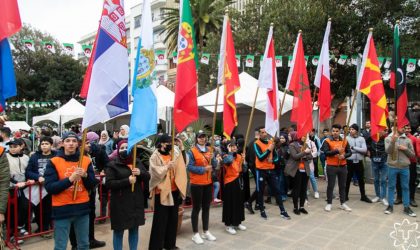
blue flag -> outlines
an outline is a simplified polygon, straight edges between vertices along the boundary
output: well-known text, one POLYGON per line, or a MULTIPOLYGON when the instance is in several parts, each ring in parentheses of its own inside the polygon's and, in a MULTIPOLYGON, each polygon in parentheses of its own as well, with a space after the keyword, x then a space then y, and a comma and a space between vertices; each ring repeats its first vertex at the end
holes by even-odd
POLYGON ((155 58, 153 46, 153 30, 150 0, 144 0, 143 5, 141 30, 137 52, 132 87, 132 93, 134 98, 130 124, 130 131, 128 141, 128 147, 130 152, 134 145, 149 136, 157 133, 157 101, 155 93, 155 85, 153 82, 154 78, 155 58))
POLYGON ((12 55, 9 43, 7 38, 0 41, 0 101, 1 107, 0 111, 3 111, 5 107, 5 103, 6 99, 17 95, 16 87, 16 81, 14 71, 14 67, 13 62, 12 55))

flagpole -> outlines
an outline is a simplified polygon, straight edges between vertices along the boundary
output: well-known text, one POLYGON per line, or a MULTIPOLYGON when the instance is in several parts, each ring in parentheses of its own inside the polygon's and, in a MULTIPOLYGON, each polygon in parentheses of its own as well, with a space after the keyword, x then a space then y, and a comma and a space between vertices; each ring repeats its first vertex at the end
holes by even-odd
MULTIPOLYGON (((82 141, 80 151, 79 159, 78 164, 78 168, 81 168, 82 166, 84 156, 85 148, 87 133, 87 129, 86 127, 83 131, 82 137, 82 141)), ((73 196, 73 200, 75 200, 77 196, 77 192, 79 184, 79 181, 76 181, 74 184, 73 196)))
POLYGON ((280 103, 280 108, 278 118, 279 116, 278 120, 279 118, 279 125, 280 127, 280 123, 282 112, 283 109, 286 96, 288 90, 287 90, 285 87, 284 92, 281 104, 280 103))
POLYGON ((259 88, 258 86, 256 92, 253 105, 250 116, 247 128, 245 137, 245 141, 243 153, 246 154, 246 147, 248 143, 249 134, 252 123, 253 118, 256 104, 258 94, 259 90, 259 88))
MULTIPOLYGON (((137 151, 137 144, 135 144, 133 150, 133 158, 132 171, 135 167, 136 169, 136 165, 137 151)), ((132 183, 131 186, 131 191, 134 192, 135 183, 132 183)), ((134 173, 132 176, 134 177, 134 173)))
MULTIPOLYGON (((394 109, 395 111, 393 129, 393 133, 396 134, 397 134, 398 126, 397 121, 398 123, 397 114, 398 107, 397 90, 397 81, 396 76, 397 72, 394 72, 395 76, 394 91, 394 100, 395 105, 394 109)), ((391 153, 391 158, 392 160, 396 160, 397 156, 397 150, 394 150, 392 154, 391 153)), ((395 53, 393 50, 393 56, 395 59, 396 60, 392 60, 394 64, 398 58, 396 58, 395 53)), ((398 25, 398 31, 399 33, 399 28, 400 20, 396 20, 396 25, 398 25)), ((394 44, 395 47, 395 37, 393 42, 394 44)), ((392 65, 392 67, 395 67, 395 65, 392 65)), ((395 30, 395 28, 393 29, 395 30)), ((395 33, 395 31, 393 32, 395 33)))
MULTIPOLYGON (((216 122, 217 113, 218 101, 219 92, 220 84, 217 83, 216 94, 215 106, 214 111, 212 124, 211 145, 211 153, 213 153, 214 141, 215 130, 216 122)), ((224 77, 223 79, 223 85, 224 83, 224 77)))

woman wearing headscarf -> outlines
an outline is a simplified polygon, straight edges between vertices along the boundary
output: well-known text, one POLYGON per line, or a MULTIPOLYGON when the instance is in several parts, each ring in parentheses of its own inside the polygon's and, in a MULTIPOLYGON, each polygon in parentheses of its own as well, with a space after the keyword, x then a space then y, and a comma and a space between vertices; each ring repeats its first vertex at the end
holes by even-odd
POLYGON ((166 134, 158 136, 156 144, 156 148, 149 160, 149 167, 151 176, 149 189, 152 197, 151 206, 154 211, 152 226, 149 244, 149 250, 172 249, 176 249, 176 240, 178 220, 178 211, 180 202, 180 198, 185 199, 187 182, 186 169, 185 163, 181 152, 176 146, 174 149, 174 156, 173 160, 171 155, 172 147, 172 138, 166 134))
POLYGON ((129 132, 130 129, 128 125, 122 125, 120 128, 119 137, 120 139, 124 139, 128 138, 129 132))
POLYGON ((136 161, 136 166, 134 169, 132 165, 133 162, 132 155, 127 153, 128 144, 126 140, 122 140, 117 144, 118 156, 114 161, 110 162, 105 170, 107 178, 106 183, 107 187, 111 190, 110 206, 111 228, 113 231, 113 244, 114 250, 121 250, 123 247, 123 238, 124 230, 129 229, 129 235, 128 239, 129 243, 129 249, 134 250, 138 249, 138 239, 139 241, 138 227, 145 224, 144 202, 142 186, 142 182, 148 182, 150 178, 150 175, 140 161, 136 161), (134 183, 134 191, 131 189, 134 183))
POLYGON ((105 148, 106 154, 109 155, 113 152, 113 147, 112 149, 113 143, 113 141, 109 136, 108 132, 105 130, 104 129, 101 133, 100 139, 98 143, 99 145, 103 145, 105 148))
POLYGON ((287 199, 287 180, 284 173, 287 160, 289 159, 289 154, 288 137, 287 133, 281 132, 280 133, 279 137, 277 142, 276 140, 276 147, 277 153, 279 157, 279 161, 276 162, 275 169, 278 174, 279 178, 279 188, 282 199, 285 200, 287 199))
POLYGON ((297 132, 293 131, 289 134, 291 141, 289 144, 289 149, 290 157, 286 164, 285 170, 285 174, 292 177, 294 182, 294 185, 292 193, 293 198, 294 210, 293 212, 297 215, 300 215, 300 213, 307 214, 307 212, 304 207, 306 196, 308 177, 310 175, 310 171, 309 162, 312 160, 311 149, 303 145, 306 140, 306 137, 298 138, 297 132))

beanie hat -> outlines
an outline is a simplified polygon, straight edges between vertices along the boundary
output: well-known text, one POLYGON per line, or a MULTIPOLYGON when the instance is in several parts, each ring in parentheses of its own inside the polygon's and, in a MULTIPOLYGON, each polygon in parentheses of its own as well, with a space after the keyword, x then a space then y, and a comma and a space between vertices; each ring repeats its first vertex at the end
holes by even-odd
POLYGON ((349 127, 352 128, 358 132, 359 132, 359 126, 358 125, 354 123, 355 124, 353 124, 349 127))
POLYGON ((62 139, 63 141, 68 138, 74 138, 79 139, 76 133, 75 133, 71 131, 70 132, 64 133, 62 137, 62 139))

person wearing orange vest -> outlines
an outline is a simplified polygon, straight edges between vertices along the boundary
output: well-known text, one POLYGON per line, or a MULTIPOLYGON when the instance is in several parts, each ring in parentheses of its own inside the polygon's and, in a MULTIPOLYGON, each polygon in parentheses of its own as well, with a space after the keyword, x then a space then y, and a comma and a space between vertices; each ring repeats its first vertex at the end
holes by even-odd
POLYGON ((274 150, 275 144, 270 140, 268 140, 268 135, 264 127, 259 127, 259 139, 255 141, 254 146, 255 153, 256 157, 255 163, 256 169, 256 180, 258 180, 256 184, 257 194, 257 201, 260 208, 260 214, 263 219, 267 219, 267 217, 264 206, 264 201, 263 199, 265 184, 266 181, 273 195, 275 196, 280 208, 280 216, 285 219, 291 219, 284 207, 280 192, 279 184, 279 177, 276 172, 275 168, 275 164, 278 160, 277 150, 274 150))
POLYGON ((96 181, 92 164, 88 156, 83 156, 82 167, 78 167, 79 160, 78 141, 78 136, 73 132, 69 132, 63 135, 63 150, 57 152, 57 156, 53 157, 47 165, 44 176, 45 180, 45 187, 48 193, 52 195, 52 217, 54 221, 54 238, 55 250, 66 250, 69 237, 70 226, 73 225, 75 230, 78 249, 89 249, 89 214, 90 210, 89 203, 89 190, 95 187, 96 181), (73 192, 77 182, 77 187, 76 198, 73 197, 73 192))
POLYGON ((206 146, 207 138, 205 132, 199 131, 196 137, 196 144, 187 154, 189 159, 187 167, 189 173, 191 194, 193 206, 191 216, 191 220, 194 234, 192 238, 193 242, 197 244, 204 244, 203 238, 213 242, 217 239, 208 231, 210 206, 212 199, 212 171, 215 170, 217 163, 212 154, 210 147, 206 146), (202 219, 203 233, 201 236, 198 232, 198 216, 201 209, 202 209, 202 219))
POLYGON ((346 195, 347 165, 346 158, 350 157, 352 153, 350 148, 346 140, 342 139, 340 136, 341 125, 337 124, 332 125, 331 136, 324 141, 322 148, 322 150, 326 156, 326 171, 328 184, 327 187, 327 204, 324 211, 330 212, 332 207, 333 191, 335 185, 335 181, 338 176, 339 195, 341 204, 340 208, 346 211, 351 211, 351 208, 345 203, 346 195))
POLYGON ((237 153, 238 148, 236 143, 237 142, 233 140, 227 143, 228 154, 223 155, 223 183, 224 187, 222 195, 223 201, 222 221, 225 223, 227 232, 233 235, 237 233, 236 228, 242 231, 247 230, 245 226, 241 224, 245 219, 244 210, 244 203, 243 198, 244 194, 243 189, 243 183, 240 175, 242 171, 243 156, 237 153))

